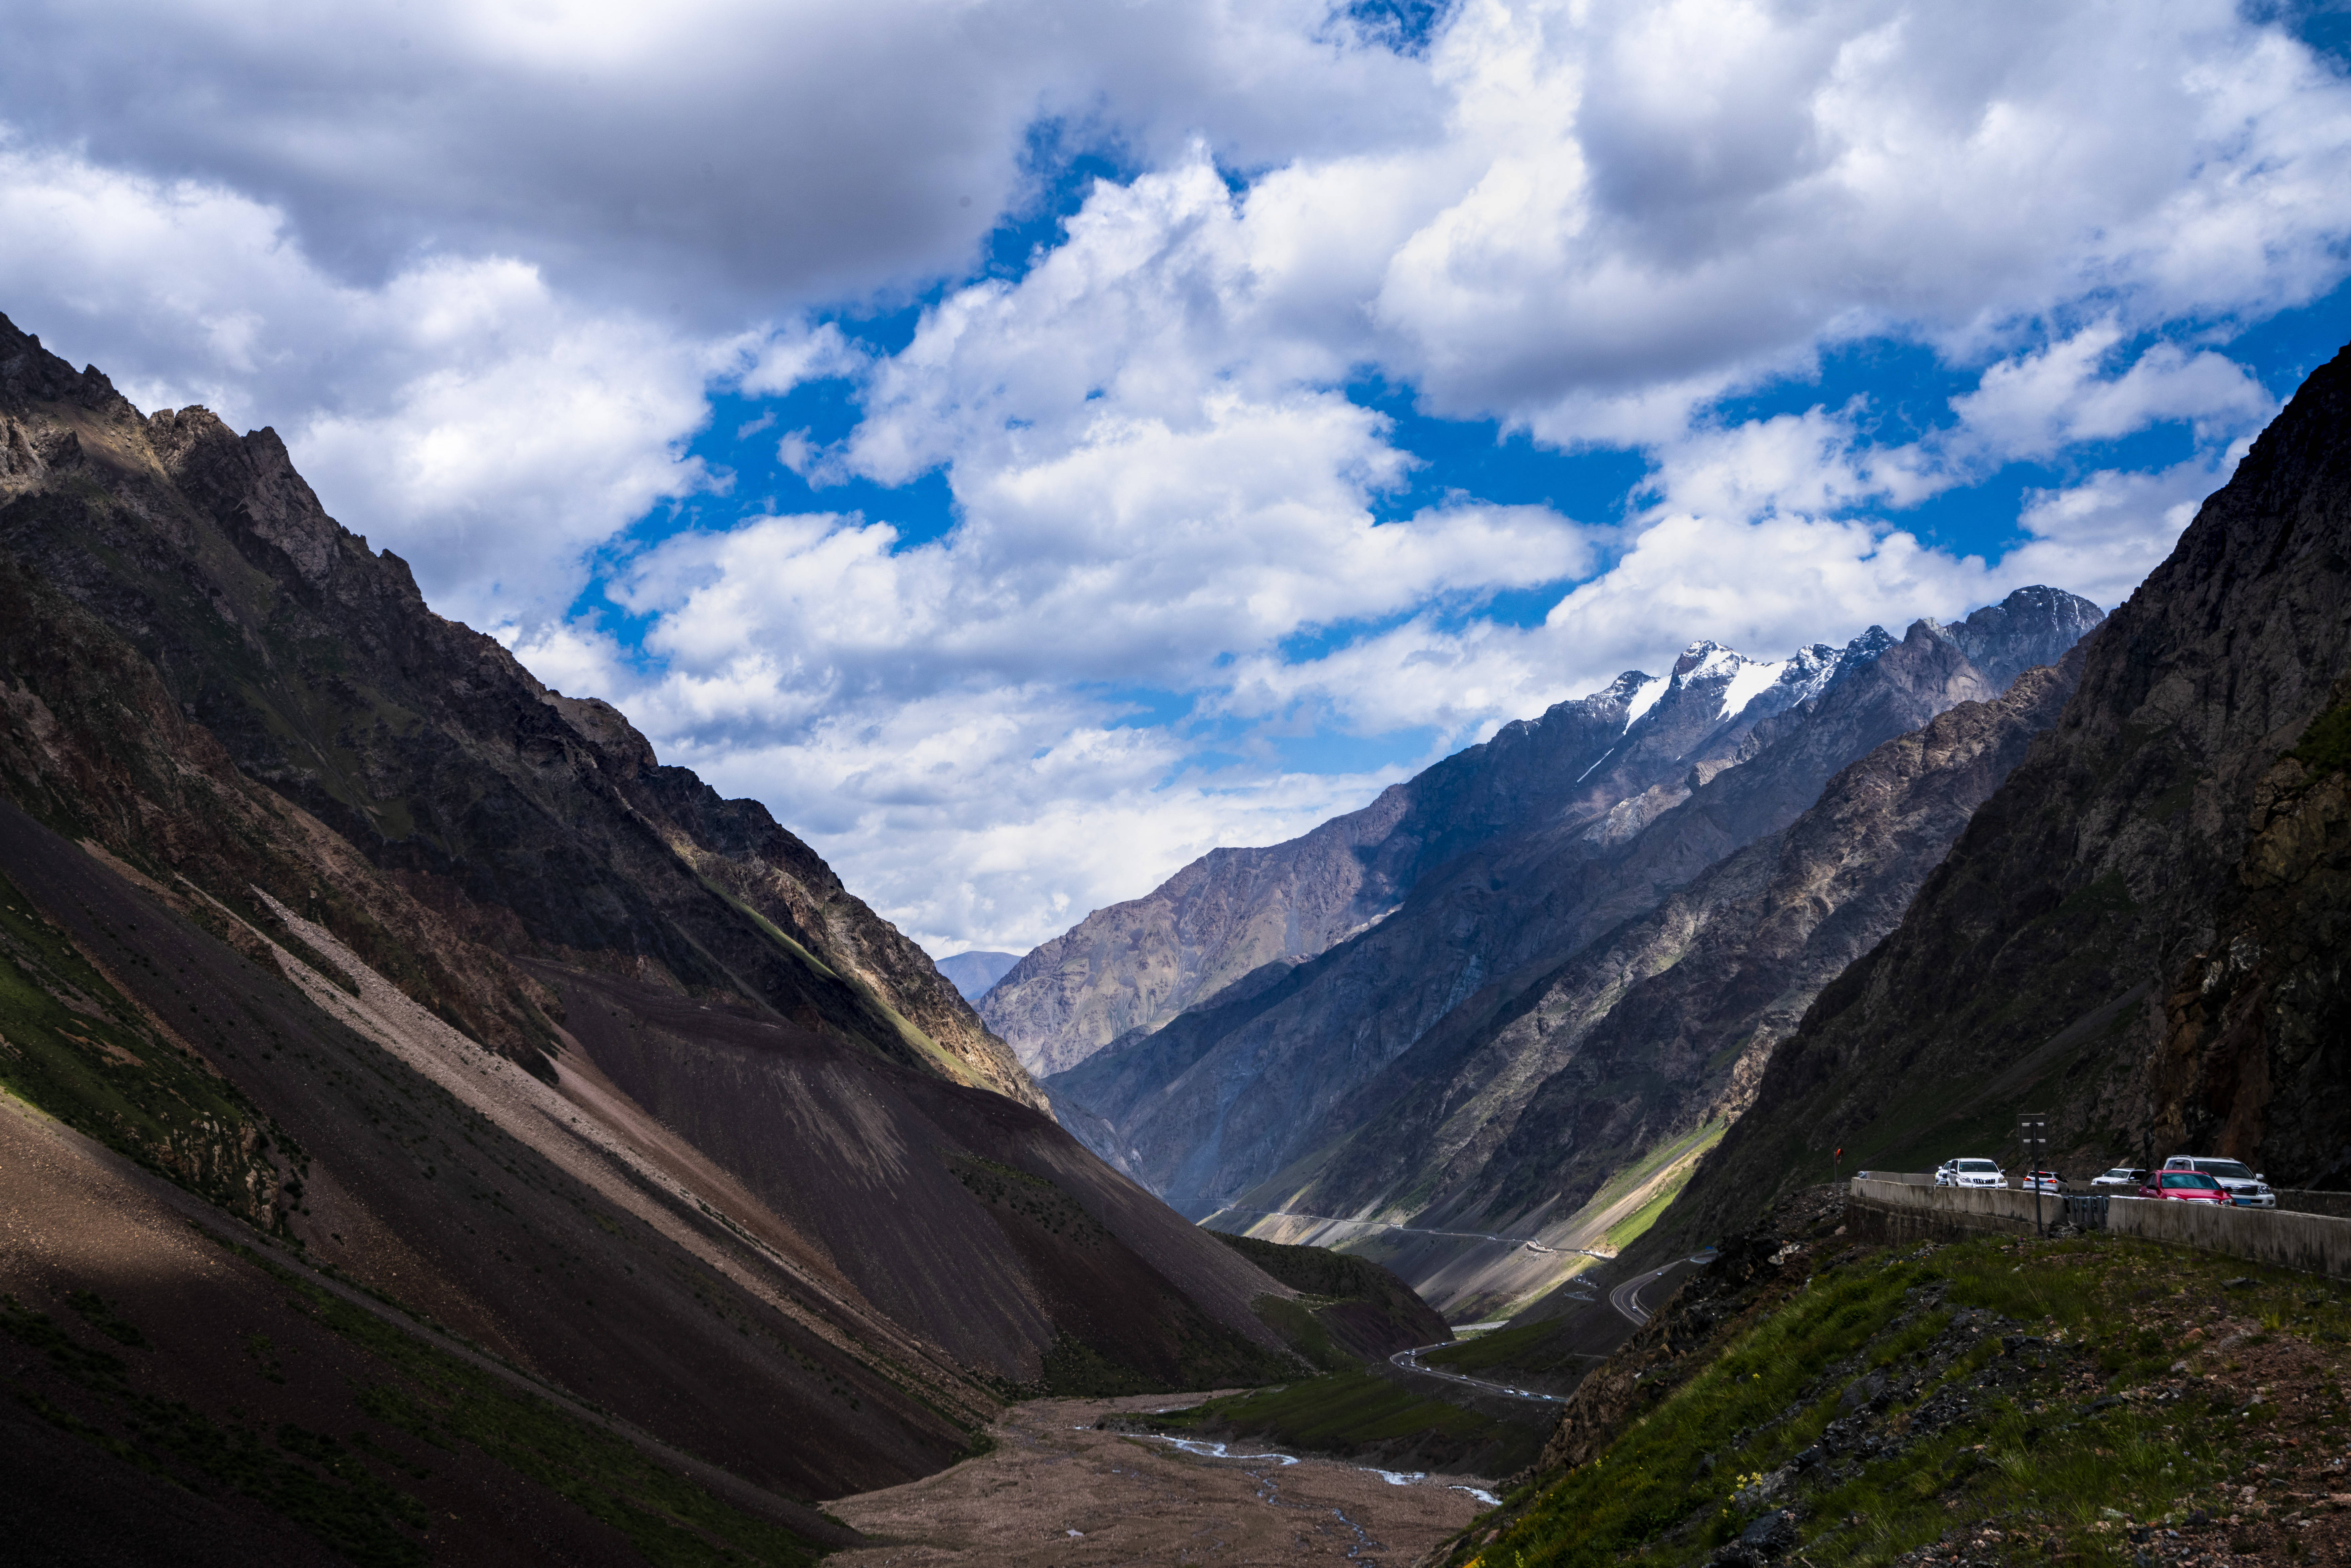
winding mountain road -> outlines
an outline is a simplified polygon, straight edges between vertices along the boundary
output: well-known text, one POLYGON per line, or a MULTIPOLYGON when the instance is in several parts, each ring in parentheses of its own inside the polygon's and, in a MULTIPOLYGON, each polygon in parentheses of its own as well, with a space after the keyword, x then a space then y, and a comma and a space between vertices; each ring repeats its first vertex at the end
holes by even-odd
MULTIPOLYGON (((1419 1360, 1423 1354, 1463 1343, 1457 1339, 1395 1353, 1389 1360, 1396 1368, 1503 1396, 1554 1404, 1564 1403, 1564 1397, 1426 1366, 1419 1360)), ((1703 1252, 1667 1264, 1621 1283, 1608 1292, 1608 1305, 1618 1315, 1636 1327, 1649 1322, 1653 1312, 1642 1304, 1643 1296, 1677 1272, 1706 1264, 1713 1254, 1703 1252)), ((1604 1351, 1569 1353, 1595 1361, 1604 1360, 1604 1351)), ((1618 1335, 1610 1333, 1604 1343, 1613 1345, 1618 1335)))
POLYGON ((1708 1260, 1702 1255, 1678 1260, 1661 1268, 1625 1281, 1611 1290, 1608 1298, 1611 1307, 1635 1325, 1646 1324, 1652 1315, 1649 1310, 1641 1305, 1640 1298, 1646 1290, 1678 1270, 1704 1263, 1708 1260))
POLYGON ((1486 1392, 1516 1398, 1552 1403, 1562 1403, 1562 1396, 1538 1393, 1461 1375, 1437 1370, 1421 1364, 1417 1359, 1424 1352, 1445 1348, 1461 1342, 1447 1341, 1438 1343, 1399 1352, 1391 1357, 1391 1363, 1401 1369, 1472 1387, 1486 1392))

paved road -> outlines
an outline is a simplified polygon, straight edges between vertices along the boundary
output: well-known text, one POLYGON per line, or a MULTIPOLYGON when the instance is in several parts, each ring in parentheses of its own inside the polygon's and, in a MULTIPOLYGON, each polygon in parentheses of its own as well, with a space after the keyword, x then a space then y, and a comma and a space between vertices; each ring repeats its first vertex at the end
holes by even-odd
POLYGON ((1236 1210, 1228 1212, 1252 1214, 1266 1217, 1292 1218, 1327 1224, 1353 1225, 1404 1233, 1482 1240, 1520 1247, 1538 1253, 1560 1253, 1582 1255, 1602 1260, 1612 1259, 1615 1254, 1580 1249, 1548 1247, 1533 1238, 1510 1237, 1484 1233, 1442 1230, 1397 1225, 1391 1222, 1349 1219, 1286 1211, 1236 1210))
POLYGON ((1652 1286, 1677 1271, 1704 1263, 1708 1256, 1701 1254, 1688 1258, 1678 1260, 1659 1269, 1634 1278, 1612 1289, 1608 1297, 1610 1304, 1617 1312, 1637 1325, 1649 1322, 1651 1312, 1641 1304, 1641 1297, 1652 1286))
MULTIPOLYGON (((1425 1353, 1461 1343, 1451 1340, 1439 1343, 1400 1352, 1391 1357, 1392 1364, 1401 1369, 1505 1396, 1557 1404, 1563 1403, 1562 1397, 1426 1366, 1418 1359, 1425 1353)), ((1652 1313, 1640 1303, 1643 1294, 1677 1272, 1708 1262, 1712 1254, 1701 1253, 1671 1263, 1622 1283, 1608 1291, 1608 1303, 1618 1314, 1637 1326, 1646 1322, 1652 1313)), ((1605 1358, 1596 1352, 1588 1358, 1597 1361, 1605 1358)))
POLYGON ((1421 1364, 1417 1358, 1425 1352, 1443 1348, 1460 1342, 1448 1341, 1397 1353, 1391 1358, 1392 1364, 1405 1370, 1468 1386, 1501 1396, 1550 1403, 1562 1403, 1562 1397, 1521 1389, 1509 1385, 1431 1368, 1421 1364))

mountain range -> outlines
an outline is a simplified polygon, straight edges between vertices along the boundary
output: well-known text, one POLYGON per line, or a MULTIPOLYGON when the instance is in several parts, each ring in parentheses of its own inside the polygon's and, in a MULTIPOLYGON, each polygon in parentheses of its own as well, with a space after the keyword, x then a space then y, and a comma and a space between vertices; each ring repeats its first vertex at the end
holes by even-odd
POLYGON ((1064 1125, 1183 1211, 1255 1234, 1361 1242, 1450 1311, 1495 1308, 1564 1265, 1510 1260, 1499 1283, 1424 1231, 1507 1232, 1550 1240, 1612 1176, 1652 1151, 1736 1115, 1771 1050, 1820 986, 1885 933, 1972 810, 2071 689, 2063 659, 2101 612, 2075 595, 2032 587, 1949 627, 1930 621, 1763 664, 1707 642, 1690 646, 1664 677, 1629 671, 1603 691, 1516 725, 1291 844, 1204 856, 1147 898, 1099 913, 1030 955, 982 1000, 983 1016, 1030 1062, 1074 1061, 1045 1079, 1064 1125), (1107 1040, 1105 1019, 1155 1015, 1107 1040), (1367 1239, 1369 1221, 1401 1229, 1367 1239))

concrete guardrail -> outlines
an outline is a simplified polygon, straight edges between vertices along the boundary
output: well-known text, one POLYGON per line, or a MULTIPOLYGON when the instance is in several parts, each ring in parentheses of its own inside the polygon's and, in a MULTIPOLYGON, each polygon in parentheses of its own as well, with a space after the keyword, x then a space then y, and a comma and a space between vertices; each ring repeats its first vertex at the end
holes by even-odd
MULTIPOLYGON (((2272 1210, 2117 1197, 2104 1206, 2106 1228, 2111 1232, 2335 1278, 2351 1278, 2351 1218, 2287 1209, 2272 1210)), ((2020 1190, 1921 1186, 1873 1176, 1854 1178, 1849 1187, 1848 1224, 1863 1234, 1891 1241, 1956 1233, 2028 1235, 2035 1233, 2035 1194, 2020 1190)), ((2040 1215, 2053 1224, 2064 1217, 2064 1204, 2044 1195, 2040 1215)), ((2346 1195, 2314 1194, 2295 1196, 2338 1197, 2346 1195)))
POLYGON ((2351 1218, 2351 1193, 2341 1192, 2286 1189, 2273 1189, 2280 1211, 2351 1218))
MULTIPOLYGON (((1875 1176, 1853 1178, 1849 1191, 1848 1224, 1889 1242, 1952 1232, 2031 1234, 2035 1232, 2033 1194, 2005 1188, 1961 1188, 1916 1185, 1897 1179, 1880 1179, 1875 1176)), ((2045 1218, 2063 1207, 2044 1197, 2042 1212, 2045 1218)))
POLYGON ((2170 1201, 2132 1199, 2116 1201, 2110 1206, 2107 1228, 2114 1233, 2225 1254, 2258 1262, 2337 1278, 2351 1277, 2351 1220, 2323 1215, 2170 1201))

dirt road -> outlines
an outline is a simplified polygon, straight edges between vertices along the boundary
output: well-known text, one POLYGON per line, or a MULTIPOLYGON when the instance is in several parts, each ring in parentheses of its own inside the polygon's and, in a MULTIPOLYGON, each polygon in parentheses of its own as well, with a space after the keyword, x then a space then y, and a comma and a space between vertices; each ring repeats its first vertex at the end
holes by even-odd
POLYGON ((1468 1522, 1486 1505, 1451 1484, 1489 1486, 1475 1478, 1437 1476, 1394 1484, 1380 1473, 1327 1460, 1240 1453, 1228 1459, 1186 1454, 1155 1439, 1095 1429, 1104 1415, 1182 1405, 1203 1396, 1036 1401, 1016 1406, 991 1427, 996 1451, 917 1482, 833 1501, 825 1510, 875 1539, 877 1544, 827 1558, 832 1568, 980 1568, 1074 1565, 1280 1564, 1349 1562, 1401 1568, 1468 1522))

